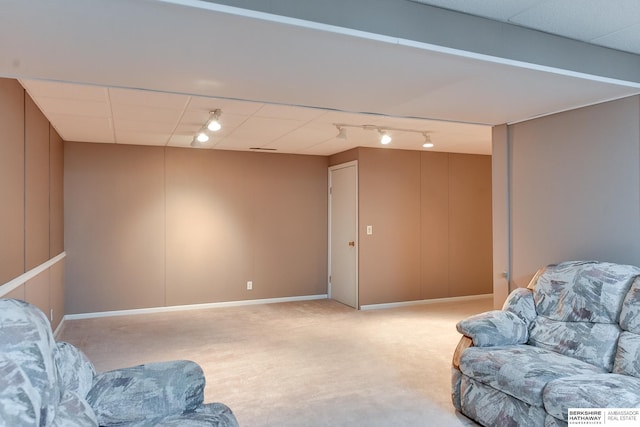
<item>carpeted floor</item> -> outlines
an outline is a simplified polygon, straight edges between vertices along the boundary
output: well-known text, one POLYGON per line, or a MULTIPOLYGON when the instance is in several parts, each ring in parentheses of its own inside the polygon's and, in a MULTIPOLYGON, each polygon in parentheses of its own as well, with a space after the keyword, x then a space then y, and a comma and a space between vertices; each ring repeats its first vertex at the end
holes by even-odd
POLYGON ((357 311, 331 300, 283 303, 67 321, 58 339, 73 343, 84 351, 100 371, 154 361, 188 359, 198 362, 204 369, 207 379, 205 401, 219 401, 231 406, 242 427, 267 426, 459 426, 474 425, 470 420, 455 412, 450 402, 450 374, 451 358, 459 337, 454 324, 466 316, 491 309, 492 300, 486 298, 472 301, 440 303, 370 311, 357 311))

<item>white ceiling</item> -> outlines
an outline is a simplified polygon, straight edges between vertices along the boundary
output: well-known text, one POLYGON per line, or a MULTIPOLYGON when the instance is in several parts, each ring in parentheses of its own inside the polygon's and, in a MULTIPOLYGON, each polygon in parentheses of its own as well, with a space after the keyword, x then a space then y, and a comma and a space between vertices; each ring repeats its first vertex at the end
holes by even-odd
MULTIPOLYGON (((490 154, 491 125, 511 122, 640 93, 640 82, 486 56, 411 40, 195 0, 4 0, 0 17, 0 75, 18 78, 65 141, 177 146, 186 147, 213 109, 221 109, 223 128, 206 147, 235 150, 266 148, 288 153, 329 155, 357 146, 379 146, 375 132, 349 127, 347 140, 338 139, 334 123, 429 131, 438 151, 490 154)), ((424 2, 496 19, 534 27, 550 32, 570 29, 568 36, 603 43, 637 31, 637 1, 623 2, 625 13, 600 11, 603 1, 585 1, 573 15, 563 18, 559 11, 571 10, 570 1, 500 1, 477 2, 453 1, 424 2), (590 12, 611 18, 619 27, 595 25, 590 12), (629 13, 635 20, 623 19, 629 13)), ((421 133, 396 131, 390 148, 421 149, 421 133)), ((637 50, 639 37, 623 41, 637 50)), ((410 12, 435 11, 420 4, 410 12)), ((403 7, 416 2, 387 0, 403 7)))
POLYGON ((338 131, 334 124, 373 125, 388 129, 405 129, 410 131, 388 131, 393 140, 390 148, 421 150, 424 138, 420 131, 428 132, 438 151, 479 154, 490 154, 491 130, 488 126, 418 119, 359 114, 330 110, 156 92, 21 79, 22 84, 65 141, 189 147, 194 137, 209 117, 209 112, 220 108, 222 129, 211 134, 211 139, 202 147, 231 150, 274 150, 278 152, 315 155, 328 155, 358 146, 380 147, 378 131, 347 127, 347 139, 336 138, 338 131))
POLYGON ((521 26, 617 50, 640 54, 640 0, 579 0, 487 0, 479 1, 457 0, 412 0, 418 3, 427 4, 521 26))

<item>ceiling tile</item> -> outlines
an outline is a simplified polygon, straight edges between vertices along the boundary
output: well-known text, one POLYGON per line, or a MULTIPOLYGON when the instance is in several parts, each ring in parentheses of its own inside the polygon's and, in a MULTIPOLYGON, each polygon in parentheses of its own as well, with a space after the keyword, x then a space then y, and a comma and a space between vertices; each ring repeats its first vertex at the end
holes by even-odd
POLYGON ((113 129, 109 118, 91 117, 83 117, 61 114, 53 114, 48 118, 63 140, 67 141, 82 142, 115 142, 113 129))
POLYGON ((177 94, 138 90, 111 88, 109 90, 109 97, 112 104, 117 105, 128 105, 147 106, 151 105, 155 108, 177 110, 184 110, 190 101, 190 96, 177 94))
POLYGON ((222 116, 226 116, 228 114, 243 115, 248 116, 253 114, 259 110, 264 104, 247 101, 243 101, 228 99, 204 97, 197 97, 193 96, 187 108, 191 111, 200 111, 206 114, 210 111, 217 109, 222 109, 222 116))
POLYGON ((265 104, 261 109, 254 114, 255 117, 272 118, 281 118, 285 117, 292 120, 308 121, 316 119, 326 113, 325 110, 316 109, 301 107, 290 106, 269 104, 265 104))
POLYGON ((505 21, 509 18, 526 10, 540 3, 542 0, 486 0, 480 1, 458 0, 411 0, 417 3, 427 4, 438 7, 462 12, 474 15, 496 19, 505 21))
POLYGON ((603 46, 635 53, 640 55, 640 24, 638 24, 615 32, 593 40, 593 42, 603 46))
POLYGON ((581 0, 578 5, 575 0, 556 0, 540 2, 535 6, 509 19, 512 23, 554 34, 559 34, 565 37, 588 41, 625 28, 640 23, 640 3, 636 0, 617 0, 614 7, 610 1, 594 0, 581 0))
POLYGON ((64 83, 46 81, 32 80, 20 80, 20 82, 31 95, 40 98, 40 97, 55 98, 71 99, 79 101, 87 101, 108 102, 107 89, 102 87, 64 83))
POLYGON ((235 129, 230 136, 233 139, 253 141, 254 144, 261 146, 270 142, 275 139, 295 130, 305 123, 301 121, 281 119, 271 119, 256 117, 251 117, 240 127, 235 129))
POLYGON ((156 134, 141 132, 134 132, 120 131, 116 130, 116 143, 121 144, 148 145, 164 146, 170 138, 170 134, 156 134))
POLYGON ((48 116, 55 114, 75 115, 81 117, 102 117, 106 118, 110 117, 111 113, 108 103, 104 102, 78 99, 69 99, 45 97, 37 97, 37 105, 42 109, 44 114, 48 116))
POLYGON ((174 130, 175 124, 170 121, 163 122, 161 121, 153 121, 155 122, 136 120, 126 120, 120 119, 115 122, 115 126, 116 132, 135 132, 154 133, 171 134, 174 130))
POLYGON ((118 120, 131 120, 151 122, 161 122, 172 123, 174 126, 177 125, 183 113, 183 110, 173 109, 158 108, 151 102, 146 105, 137 105, 113 104, 112 106, 114 122, 117 124, 118 120))

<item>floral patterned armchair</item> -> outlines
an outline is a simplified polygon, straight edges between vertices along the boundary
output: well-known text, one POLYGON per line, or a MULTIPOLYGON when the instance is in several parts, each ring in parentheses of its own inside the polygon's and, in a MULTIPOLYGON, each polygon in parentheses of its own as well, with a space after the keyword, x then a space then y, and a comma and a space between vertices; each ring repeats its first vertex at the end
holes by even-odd
POLYGON ((502 309, 479 314, 460 321, 456 327, 463 336, 454 354, 452 373, 452 401, 457 410, 484 426, 567 426, 569 408, 640 408, 640 267, 592 261, 572 261, 544 267, 535 275, 528 287, 514 290, 507 299, 502 309))
POLYGON ((0 427, 45 426, 75 427, 116 425, 120 426, 207 427, 237 427, 236 418, 228 407, 220 403, 203 404, 204 376, 200 367, 192 361, 175 361, 149 364, 97 374, 91 363, 81 351, 69 343, 54 341, 50 326, 44 314, 34 306, 20 300, 2 299, 0 303, 0 427))

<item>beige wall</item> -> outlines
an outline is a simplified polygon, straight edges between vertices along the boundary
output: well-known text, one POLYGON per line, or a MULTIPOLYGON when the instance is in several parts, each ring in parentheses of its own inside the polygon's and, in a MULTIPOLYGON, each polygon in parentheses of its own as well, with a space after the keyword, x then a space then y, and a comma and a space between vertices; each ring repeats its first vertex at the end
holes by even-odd
POLYGON ((325 294, 327 284, 327 159, 323 157, 152 147, 65 143, 65 230, 67 257, 67 304, 69 313, 75 313, 241 300, 325 294), (247 280, 253 280, 253 291, 246 291, 247 280))
POLYGON ((59 262, 7 293, 2 291, 2 285, 15 279, 46 262, 64 251, 63 230, 63 148, 62 141, 45 117, 17 81, 10 79, 0 79, 0 237, 0 297, 24 299, 38 306, 48 317, 53 313, 52 322, 54 329, 59 324, 64 313, 63 289, 64 285, 64 261, 59 262))
POLYGON ((329 162, 333 165, 357 159, 359 168, 359 303, 365 305, 492 293, 491 160, 489 156, 365 148, 360 148, 329 157, 329 162), (373 225, 373 235, 366 235, 366 225, 373 225))
POLYGON ((25 195, 24 180, 25 161, 24 150, 24 110, 25 94, 24 90, 16 80, 0 79, 0 234, 2 238, 0 242, 0 285, 24 273, 24 240, 25 228, 24 199, 25 195))
MULTIPOLYGON (((509 166, 499 166, 509 172, 510 246, 507 250, 511 259, 511 287, 525 286, 537 269, 550 263, 576 259, 594 259, 640 265, 640 96, 627 98, 558 114, 509 126, 508 132, 509 166)), ((504 242, 496 242, 498 254, 504 252, 504 242)))

